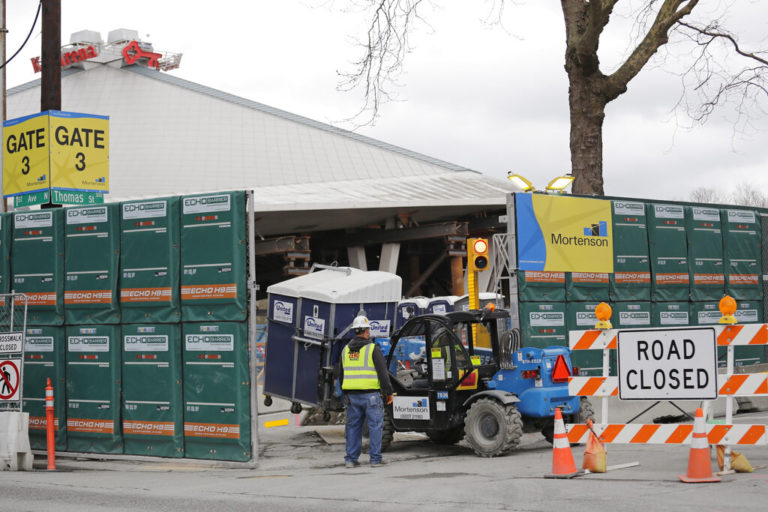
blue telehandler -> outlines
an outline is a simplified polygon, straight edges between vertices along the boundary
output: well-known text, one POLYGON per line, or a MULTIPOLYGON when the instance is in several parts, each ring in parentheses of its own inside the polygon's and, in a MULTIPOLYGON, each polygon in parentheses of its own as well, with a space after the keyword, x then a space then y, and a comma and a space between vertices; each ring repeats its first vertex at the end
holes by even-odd
POLYGON ((555 408, 560 408, 566 422, 581 423, 594 415, 589 401, 568 395, 568 377, 573 373, 568 348, 556 346, 545 348, 519 347, 519 335, 505 329, 509 313, 503 310, 484 309, 454 312, 443 315, 422 315, 410 319, 393 335, 385 352, 395 395, 385 417, 383 448, 391 443, 395 431, 422 431, 436 444, 454 444, 464 438, 477 455, 487 457, 499 456, 516 447, 524 432, 541 432, 548 441, 552 442, 555 408))

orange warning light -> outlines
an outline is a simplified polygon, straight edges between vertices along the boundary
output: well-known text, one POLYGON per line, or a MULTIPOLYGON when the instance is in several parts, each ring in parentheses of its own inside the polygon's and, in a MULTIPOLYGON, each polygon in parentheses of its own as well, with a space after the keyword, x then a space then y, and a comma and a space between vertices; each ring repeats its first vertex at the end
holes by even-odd
POLYGON ((737 319, 734 315, 737 309, 737 304, 735 300, 729 295, 725 295, 719 302, 719 309, 722 315, 721 319, 719 321, 720 324, 733 324, 737 323, 737 319))
POLYGON ((595 326, 596 329, 611 329, 612 327, 610 320, 612 313, 612 309, 606 302, 600 302, 595 309, 595 315, 598 320, 595 326))
POLYGON ((496 308, 496 307, 495 303, 489 302, 483 307, 490 312, 494 312, 496 308))
POLYGON ((719 309, 722 314, 726 316, 735 314, 737 307, 736 301, 730 296, 726 294, 719 302, 719 309))

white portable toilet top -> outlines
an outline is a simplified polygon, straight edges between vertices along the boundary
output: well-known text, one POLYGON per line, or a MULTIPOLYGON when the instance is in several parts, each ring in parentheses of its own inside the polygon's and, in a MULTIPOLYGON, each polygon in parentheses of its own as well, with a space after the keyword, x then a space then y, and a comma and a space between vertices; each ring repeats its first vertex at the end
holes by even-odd
MULTIPOLYGON (((503 295, 492 292, 479 292, 479 300, 492 300, 503 299, 503 295)), ((458 296, 454 302, 468 302, 468 295, 466 294, 459 297, 458 296)))
POLYGON ((358 273, 365 273, 361 270, 349 267, 335 267, 334 269, 328 270, 321 270, 286 280, 272 285, 267 288, 267 294, 277 294, 292 297, 304 297, 304 290, 325 283, 347 278, 358 273))
POLYGON ((429 300, 429 304, 435 303, 438 302, 446 302, 452 305, 457 301, 458 301, 460 297, 458 296, 452 295, 448 295, 450 296, 441 296, 433 297, 429 300))
POLYGON ((387 272, 373 271, 367 271, 346 267, 339 267, 332 270, 324 270, 312 273, 270 286, 267 291, 273 293, 289 296, 306 298, 334 304, 351 304, 397 302, 402 293, 402 280, 399 276, 387 272))
POLYGON ((398 302, 398 306, 408 304, 414 304, 422 309, 426 309, 429 303, 429 299, 422 297, 414 297, 408 298, 403 299, 398 302))

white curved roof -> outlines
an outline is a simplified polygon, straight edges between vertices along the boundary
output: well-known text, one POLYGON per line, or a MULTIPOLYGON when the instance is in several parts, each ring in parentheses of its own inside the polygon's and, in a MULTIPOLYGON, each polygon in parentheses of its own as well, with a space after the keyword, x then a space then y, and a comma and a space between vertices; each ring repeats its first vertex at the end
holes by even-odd
MULTIPOLYGON (((108 63, 88 63, 85 70, 69 69, 62 72, 62 110, 105 115, 110 117, 110 199, 207 191, 255 188, 258 211, 337 208, 348 201, 364 202, 366 206, 505 205, 505 193, 518 190, 509 182, 488 177, 475 171, 207 87, 138 65, 119 67, 120 61, 108 63)), ((40 89, 38 80, 8 90, 7 118, 11 119, 39 112, 40 89)))

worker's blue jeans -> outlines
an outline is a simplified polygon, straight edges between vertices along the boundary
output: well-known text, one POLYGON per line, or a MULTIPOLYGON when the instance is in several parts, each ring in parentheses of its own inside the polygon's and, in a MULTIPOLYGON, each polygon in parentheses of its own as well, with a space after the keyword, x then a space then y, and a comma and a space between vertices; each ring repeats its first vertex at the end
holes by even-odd
POLYGON ((362 435, 363 425, 366 418, 369 429, 369 436, 370 442, 369 451, 370 463, 376 463, 381 461, 381 448, 384 407, 381 394, 377 391, 368 393, 345 393, 345 399, 347 418, 345 431, 346 449, 345 462, 357 462, 362 450, 362 435))

